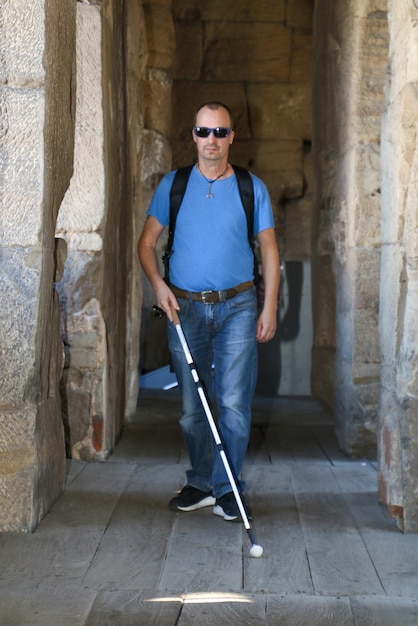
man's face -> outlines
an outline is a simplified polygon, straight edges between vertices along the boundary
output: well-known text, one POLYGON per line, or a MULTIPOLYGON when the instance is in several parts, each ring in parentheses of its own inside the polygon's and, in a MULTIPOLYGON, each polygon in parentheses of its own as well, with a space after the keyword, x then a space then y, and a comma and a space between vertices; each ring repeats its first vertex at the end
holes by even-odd
MULTIPOLYGON (((231 130, 230 134, 224 138, 216 138, 212 131, 207 138, 203 138, 197 137, 192 130, 193 139, 196 144, 199 157, 207 161, 220 161, 228 154, 229 146, 233 143, 234 131, 231 130)), ((198 112, 196 123, 196 127, 219 128, 231 128, 231 123, 228 112, 222 107, 215 110, 204 107, 198 112)))

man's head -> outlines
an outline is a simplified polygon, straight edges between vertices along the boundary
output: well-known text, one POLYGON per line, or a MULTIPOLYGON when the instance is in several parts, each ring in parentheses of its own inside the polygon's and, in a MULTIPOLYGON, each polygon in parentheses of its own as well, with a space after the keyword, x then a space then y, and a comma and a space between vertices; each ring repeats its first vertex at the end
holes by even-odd
POLYGON ((197 109, 194 120, 194 125, 192 135, 197 147, 199 158, 212 162, 224 160, 228 156, 229 146, 233 143, 234 136, 232 115, 228 106, 220 102, 213 101, 202 105, 197 109))
POLYGON ((220 109, 224 109, 227 113, 229 117, 229 121, 228 126, 229 128, 233 129, 233 117, 231 109, 225 104, 221 102, 217 101, 211 101, 200 105, 196 111, 194 118, 194 127, 198 126, 198 117, 200 111, 206 108, 213 111, 216 111, 220 109))

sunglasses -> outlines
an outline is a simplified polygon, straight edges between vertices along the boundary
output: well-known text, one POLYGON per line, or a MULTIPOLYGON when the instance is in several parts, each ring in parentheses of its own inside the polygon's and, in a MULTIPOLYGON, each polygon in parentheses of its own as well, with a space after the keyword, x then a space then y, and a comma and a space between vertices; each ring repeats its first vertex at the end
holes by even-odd
POLYGON ((215 138, 225 138, 229 136, 231 132, 231 128, 217 127, 218 128, 198 127, 194 127, 193 130, 195 135, 200 138, 205 138, 209 137, 210 133, 213 132, 215 138))

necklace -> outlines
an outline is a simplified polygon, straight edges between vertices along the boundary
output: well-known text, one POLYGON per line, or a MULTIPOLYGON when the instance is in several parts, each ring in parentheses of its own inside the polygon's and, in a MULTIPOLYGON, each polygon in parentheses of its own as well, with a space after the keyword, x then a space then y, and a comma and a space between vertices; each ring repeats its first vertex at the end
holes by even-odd
POLYGON ((219 175, 214 179, 211 180, 207 178, 206 177, 202 172, 200 168, 199 164, 197 164, 197 168, 199 172, 205 179, 208 184, 208 188, 206 196, 206 198, 210 199, 214 198, 214 196, 211 190, 211 185, 226 174, 229 168, 229 163, 227 163, 226 169, 219 175))

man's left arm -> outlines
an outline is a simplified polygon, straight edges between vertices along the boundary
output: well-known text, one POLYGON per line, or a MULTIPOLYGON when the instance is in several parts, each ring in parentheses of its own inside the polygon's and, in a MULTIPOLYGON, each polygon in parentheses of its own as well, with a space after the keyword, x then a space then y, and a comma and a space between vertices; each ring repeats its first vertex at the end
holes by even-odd
POLYGON ((273 228, 268 228, 258 233, 257 239, 260 246, 262 269, 265 289, 264 300, 264 304, 257 323, 257 333, 256 337, 258 342, 266 342, 272 339, 276 333, 277 325, 277 316, 278 296, 280 281, 280 261, 278 248, 275 236, 275 232, 273 228))

